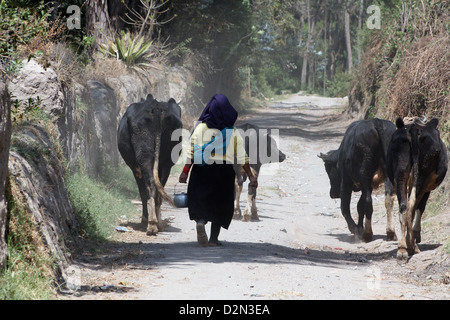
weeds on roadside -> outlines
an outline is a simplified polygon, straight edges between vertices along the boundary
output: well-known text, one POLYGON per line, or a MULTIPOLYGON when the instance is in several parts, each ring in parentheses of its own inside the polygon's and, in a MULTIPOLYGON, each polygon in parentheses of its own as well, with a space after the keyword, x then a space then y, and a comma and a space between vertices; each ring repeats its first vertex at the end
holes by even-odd
POLYGON ((119 224, 121 219, 130 217, 139 210, 125 197, 110 189, 101 183, 95 181, 84 174, 76 173, 66 179, 67 190, 81 227, 80 233, 83 237, 92 241, 104 241, 110 239, 114 232, 114 228, 119 224))
POLYGON ((51 299, 55 297, 53 272, 52 272, 54 264, 41 239, 36 228, 36 223, 31 216, 26 210, 23 204, 25 200, 21 194, 19 188, 10 181, 7 183, 6 194, 8 206, 9 220, 9 226, 7 236, 8 257, 6 266, 0 273, 0 300, 20 300, 43 299, 51 299))

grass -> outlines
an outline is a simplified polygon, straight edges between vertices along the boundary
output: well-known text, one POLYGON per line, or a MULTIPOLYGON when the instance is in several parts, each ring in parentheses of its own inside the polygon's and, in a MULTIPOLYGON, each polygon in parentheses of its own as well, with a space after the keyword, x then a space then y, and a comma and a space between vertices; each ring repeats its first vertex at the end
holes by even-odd
POLYGON ((18 187, 9 181, 7 188, 6 196, 7 196, 9 219, 9 226, 7 236, 8 257, 6 267, 0 273, 0 300, 36 300, 53 299, 55 296, 53 270, 53 261, 47 251, 38 233, 35 222, 23 204, 25 200, 18 187))
MULTIPOLYGON (((24 205, 26 201, 16 185, 11 180, 7 187, 7 197, 9 217, 9 222, 7 238, 8 256, 6 266, 0 273, 0 300, 39 300, 56 299, 56 284, 54 270, 54 262, 40 236, 36 223, 24 205)), ((79 230, 82 237, 90 242, 98 244, 113 239, 115 228, 123 218, 128 219, 141 211, 130 202, 129 198, 138 196, 137 188, 130 170, 126 166, 114 170, 109 168, 110 176, 115 178, 107 183, 96 181, 81 173, 74 174, 66 178, 66 187, 80 226, 79 230)))
POLYGON ((81 233, 84 238, 93 241, 105 241, 111 239, 114 233, 114 229, 123 217, 128 218, 135 214, 138 210, 126 197, 112 188, 108 188, 102 183, 95 181, 84 174, 76 173, 66 179, 67 190, 72 203, 73 207, 81 226, 81 233))
POLYGON ((450 210, 449 206, 450 192, 450 179, 447 177, 441 185, 436 190, 432 191, 424 214, 425 221, 422 221, 422 226, 429 230, 432 238, 440 243, 442 243, 444 251, 448 254, 450 254, 450 237, 447 230, 450 230, 448 222, 450 218, 450 210))

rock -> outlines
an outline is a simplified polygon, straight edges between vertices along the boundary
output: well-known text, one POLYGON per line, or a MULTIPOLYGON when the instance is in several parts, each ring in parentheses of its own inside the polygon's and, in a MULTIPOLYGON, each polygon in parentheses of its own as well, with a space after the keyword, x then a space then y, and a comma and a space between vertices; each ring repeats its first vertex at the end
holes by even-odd
POLYGON ((22 125, 14 131, 11 140, 11 148, 8 167, 11 183, 17 186, 23 196, 25 209, 31 216, 35 222, 42 239, 58 267, 58 273, 64 280, 67 276, 66 269, 70 266, 71 258, 71 253, 76 252, 79 246, 77 222, 65 187, 63 169, 54 147, 48 135, 42 127, 35 125, 22 125))
POLYGON ((100 173, 103 167, 108 164, 113 165, 117 165, 119 158, 117 143, 117 134, 119 109, 114 92, 110 87, 103 83, 98 81, 88 81, 86 87, 87 99, 85 100, 89 107, 87 113, 86 122, 84 128, 84 136, 87 138, 86 151, 87 172, 94 177, 100 173))
POLYGON ((19 102, 26 103, 29 98, 36 99, 39 97, 40 101, 39 107, 41 108, 50 115, 59 117, 64 114, 64 96, 61 83, 58 81, 58 77, 55 71, 51 68, 45 68, 38 63, 35 59, 31 59, 28 61, 23 59, 23 67, 20 71, 18 76, 11 81, 8 87, 13 101, 17 99, 19 102))

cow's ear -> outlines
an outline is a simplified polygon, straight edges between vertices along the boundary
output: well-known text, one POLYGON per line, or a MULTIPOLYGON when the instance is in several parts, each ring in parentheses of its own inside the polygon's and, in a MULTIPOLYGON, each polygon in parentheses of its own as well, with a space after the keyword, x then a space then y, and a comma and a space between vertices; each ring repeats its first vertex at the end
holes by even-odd
POLYGON ((427 126, 430 126, 434 128, 438 128, 437 127, 439 123, 439 120, 436 118, 434 118, 428 122, 427 126))
POLYGON ((402 118, 400 116, 398 119, 397 117, 396 123, 396 127, 399 129, 403 128, 405 126, 402 118))
POLYGON ((323 160, 324 161, 325 161, 329 158, 329 154, 325 154, 321 153, 318 155, 317 156, 323 160))

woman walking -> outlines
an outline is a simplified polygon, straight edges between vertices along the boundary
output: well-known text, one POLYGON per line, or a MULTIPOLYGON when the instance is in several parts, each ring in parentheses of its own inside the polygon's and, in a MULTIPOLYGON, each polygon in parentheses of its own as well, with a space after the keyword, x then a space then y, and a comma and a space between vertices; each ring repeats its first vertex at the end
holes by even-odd
POLYGON ((228 229, 232 219, 234 207, 234 190, 235 172, 233 168, 233 162, 242 165, 253 186, 257 188, 257 180, 252 173, 249 164, 249 160, 244 148, 244 141, 234 126, 237 119, 238 114, 225 95, 215 94, 203 111, 191 137, 191 143, 184 168, 179 178, 180 183, 186 183, 189 172, 192 168, 189 180, 188 189, 188 208, 190 219, 196 221, 197 239, 199 244, 203 246, 216 246, 221 244, 218 239, 221 228, 228 229), (204 226, 211 221, 211 231, 209 241, 204 226))

